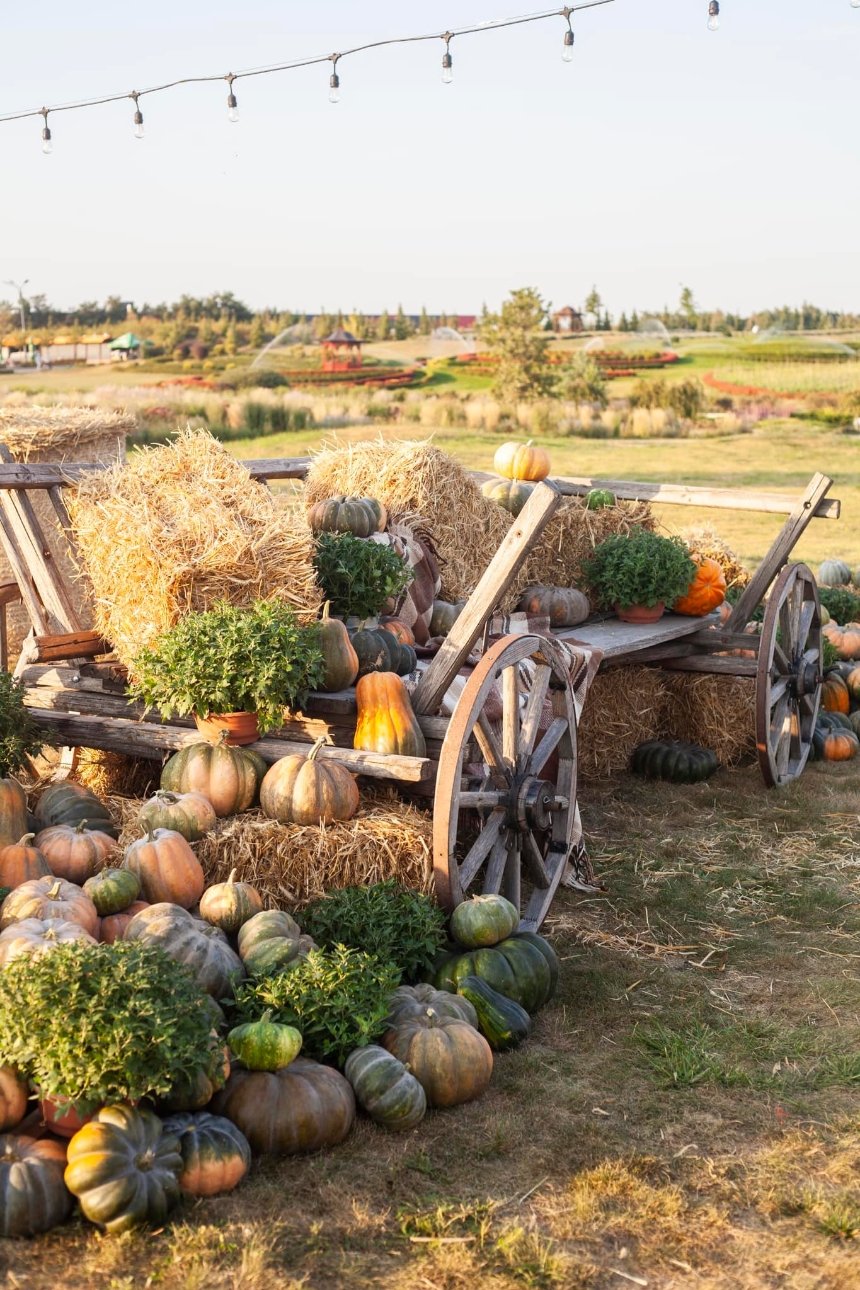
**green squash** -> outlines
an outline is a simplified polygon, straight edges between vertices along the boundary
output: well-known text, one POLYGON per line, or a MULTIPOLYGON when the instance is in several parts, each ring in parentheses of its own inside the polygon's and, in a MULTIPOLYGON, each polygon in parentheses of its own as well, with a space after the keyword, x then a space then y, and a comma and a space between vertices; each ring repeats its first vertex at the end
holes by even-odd
POLYGON ((255 915, 244 923, 239 930, 238 937, 239 954, 249 974, 256 977, 271 974, 283 969, 298 956, 302 948, 300 941, 301 929, 286 911, 268 910, 255 915))
POLYGON ((88 879, 83 885, 83 891, 92 901, 100 917, 104 917, 124 911, 140 897, 140 883, 136 874, 130 870, 122 868, 106 868, 88 879))
POLYGON ((711 750, 681 741, 651 740, 639 745, 632 754, 631 765, 633 772, 651 779, 659 779, 681 784, 689 784, 701 782, 715 773, 719 765, 716 754, 711 750))
POLYGON ((373 1121, 391 1130, 402 1131, 415 1127, 424 1117, 427 1107, 426 1094, 421 1084, 400 1060, 379 1045, 369 1045, 353 1051, 346 1060, 344 1072, 352 1087, 358 1103, 373 1121))
POLYGON ((374 627, 362 627, 350 634, 351 644, 358 658, 358 679, 371 672, 392 672, 405 675, 418 663, 414 650, 408 646, 402 646, 395 636, 384 628, 374 627))
POLYGON ((482 486, 482 492, 484 496, 495 502, 515 517, 519 515, 532 493, 535 486, 533 482, 498 478, 486 481, 482 486))
POLYGON ((289 1065, 298 1055, 302 1046, 302 1034, 292 1026, 271 1022, 272 1011, 267 1009, 258 1021, 247 1023, 234 1028, 228 1033, 227 1041, 231 1050, 247 1069, 258 1071, 275 1071, 289 1065))
POLYGON ((210 1196, 232 1191, 245 1176, 251 1166, 251 1152, 249 1143, 238 1127, 225 1117, 217 1116, 205 1111, 176 1113, 164 1120, 164 1132, 178 1138, 183 1165, 178 1181, 182 1191, 195 1196, 210 1196))
POLYGON ((430 638, 447 637, 465 606, 465 601, 453 603, 440 600, 436 600, 433 604, 432 615, 429 628, 430 638))
POLYGON ((323 500, 312 506, 308 513, 309 526, 315 534, 324 532, 349 533, 360 538, 369 538, 373 533, 384 531, 387 520, 387 512, 380 502, 375 499, 350 496, 340 496, 323 500))
POLYGON ((467 999, 474 1007, 478 1018, 479 1029, 495 1051, 505 1051, 519 1046, 531 1033, 531 1020, 528 1013, 518 1003, 494 990, 486 982, 475 976, 468 976, 459 983, 458 994, 467 999))
POLYGON ((461 982, 468 976, 477 976, 499 993, 521 1005, 528 1013, 533 1014, 546 1002, 551 990, 551 973, 546 959, 540 951, 525 941, 511 938, 492 948, 478 949, 452 958, 437 972, 435 983, 437 988, 457 994, 461 982))
POLYGON ((550 992, 548 998, 554 997, 557 989, 560 971, 559 961, 552 947, 544 937, 536 933, 527 931, 521 931, 513 933, 512 940, 521 940, 531 945, 541 953, 545 959, 550 971, 550 992))
POLYGON ((35 819, 39 831, 60 824, 79 825, 84 821, 90 830, 106 833, 115 839, 119 838, 119 831, 106 806, 88 789, 81 785, 67 781, 49 784, 42 794, 35 808, 35 819))
POLYGON ((611 490, 605 489, 592 489, 586 494, 585 501, 586 508, 590 510, 598 510, 616 506, 616 499, 615 495, 611 490))
POLYGON ((456 943, 468 949, 493 946, 506 939, 515 931, 520 921, 519 910, 503 896, 494 894, 479 894, 463 902, 454 909, 450 919, 451 935, 456 943))

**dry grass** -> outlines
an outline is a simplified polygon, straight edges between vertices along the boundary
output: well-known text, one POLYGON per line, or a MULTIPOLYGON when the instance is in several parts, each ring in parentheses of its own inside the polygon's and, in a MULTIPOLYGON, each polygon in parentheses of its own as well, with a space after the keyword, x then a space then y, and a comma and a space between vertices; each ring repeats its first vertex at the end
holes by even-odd
POLYGON ((121 660, 129 665, 137 652, 189 611, 209 608, 219 598, 243 606, 260 597, 279 596, 292 605, 303 619, 313 617, 321 603, 312 565, 312 539, 307 527, 283 517, 267 487, 250 480, 244 468, 208 433, 186 431, 168 446, 138 451, 126 467, 117 467, 84 482, 69 497, 69 507, 85 571, 94 589, 96 626, 114 646, 121 660))
POLYGON ((138 758, 104 750, 80 748, 77 753, 72 779, 88 788, 98 796, 105 798, 115 796, 123 798, 144 798, 158 787, 161 767, 159 761, 146 758, 138 758))

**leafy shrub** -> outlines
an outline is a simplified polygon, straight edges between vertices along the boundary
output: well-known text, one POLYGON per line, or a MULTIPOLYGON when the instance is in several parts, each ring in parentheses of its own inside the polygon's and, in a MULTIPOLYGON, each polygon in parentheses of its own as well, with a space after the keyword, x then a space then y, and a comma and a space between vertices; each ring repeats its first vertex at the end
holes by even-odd
POLYGON ((256 601, 248 610, 220 602, 207 612, 189 613, 135 658, 130 693, 165 716, 250 711, 257 713, 261 733, 281 725, 283 708, 300 708, 310 690, 323 680, 324 665, 316 626, 301 626, 289 606, 280 601, 256 601))
POLYGON ((412 580, 412 573, 405 561, 389 546, 361 539, 349 534, 322 533, 317 536, 314 562, 319 583, 331 605, 331 613, 368 618, 377 615, 389 599, 396 597, 412 580))
POLYGON ((559 398, 576 403, 592 403, 604 409, 607 405, 606 384, 603 372, 599 365, 585 353, 579 352, 567 363, 560 368, 556 377, 555 392, 559 398))
POLYGON ((445 940, 443 912, 425 896, 402 886, 392 879, 366 887, 349 887, 331 893, 307 907, 302 920, 303 928, 322 946, 340 944, 361 950, 397 967, 405 981, 412 982, 432 966, 435 957, 445 940))
POLYGON ((696 569, 686 545, 680 538, 659 536, 644 529, 634 529, 629 536, 616 535, 599 544, 590 559, 584 562, 583 569, 588 585, 603 604, 627 607, 638 605, 653 607, 660 602, 670 605, 685 592, 695 577, 696 569))
POLYGON ((704 409, 706 401, 705 388, 699 380, 685 380, 668 385, 666 406, 687 420, 695 420, 704 409))
POLYGON ((222 387, 236 390, 258 388, 270 389, 288 386, 290 382, 282 373, 270 368, 248 368, 232 373, 228 376, 223 376, 219 382, 222 387))
POLYGON ((821 605, 827 609, 833 619, 840 625, 860 620, 860 595, 845 589, 820 586, 818 590, 821 605))
POLYGON ((50 738, 33 719, 23 701, 24 690, 23 685, 6 672, 0 672, 0 777, 5 777, 20 770, 25 766, 27 757, 38 753, 42 746, 51 743, 50 738))
POLYGON ((339 945, 329 949, 319 949, 299 958, 278 974, 242 984, 236 989, 235 1006, 240 1021, 258 1020, 268 1009, 273 1013, 273 1020, 296 1027, 303 1035, 303 1054, 318 1060, 332 1060, 341 1067, 352 1049, 372 1043, 385 1029, 389 995, 399 982, 397 967, 357 950, 339 945))
POLYGON ((211 1063, 212 1054, 212 1012, 206 996, 189 973, 160 950, 137 943, 88 945, 77 942, 57 946, 38 958, 16 957, 0 972, 0 1063, 14 1066, 37 1086, 42 1097, 69 1100, 83 1113, 107 1103, 166 1095, 179 1079, 192 1080, 211 1063))

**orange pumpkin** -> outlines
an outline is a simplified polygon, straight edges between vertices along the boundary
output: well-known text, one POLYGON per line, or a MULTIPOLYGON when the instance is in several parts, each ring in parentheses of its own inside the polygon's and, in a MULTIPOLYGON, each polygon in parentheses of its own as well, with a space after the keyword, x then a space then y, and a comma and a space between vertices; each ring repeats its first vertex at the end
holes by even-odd
POLYGON ((694 562, 697 566, 696 574, 686 593, 674 603, 674 612, 688 616, 704 616, 724 603, 726 592, 726 579, 723 569, 716 561, 708 557, 693 555, 694 562))
POLYGON ((831 622, 824 626, 822 630, 823 634, 834 646, 840 659, 849 660, 860 657, 860 624, 850 623, 843 627, 831 622))
POLYGON ((45 920, 59 920, 76 923, 95 938, 99 925, 99 917, 94 904, 78 886, 50 875, 26 882, 11 892, 6 898, 0 910, 0 929, 4 929, 13 923, 28 919, 45 920))
POLYGON ((328 740, 321 738, 313 745, 307 756, 293 755, 282 758, 270 767, 260 787, 260 806, 265 815, 282 823, 313 825, 338 820, 350 820, 359 807, 359 792, 353 775, 341 764, 332 760, 318 760, 319 752, 328 740))
POLYGON ((124 938, 126 929, 136 914, 150 907, 145 901, 135 901, 126 909, 119 913, 108 915, 101 919, 100 938, 101 942, 111 944, 124 938))
POLYGON ((360 679, 356 687, 357 719, 354 747, 365 751, 415 757, 426 757, 426 743, 412 707, 408 692, 402 679, 391 672, 371 672, 360 679))
POLYGON ((101 831, 87 828, 87 821, 83 820, 78 825, 58 824, 42 830, 36 837, 36 843, 44 855, 53 874, 81 886, 118 849, 114 838, 101 831))
POLYGON ((856 701, 860 701, 860 666, 852 669, 845 678, 845 681, 851 697, 856 701))
POLYGON ((27 798, 24 790, 16 780, 3 777, 0 781, 0 845, 14 845, 28 830, 27 798))
POLYGON ((206 885, 201 865, 186 839, 178 832, 166 829, 154 829, 127 848, 122 867, 129 869, 139 878, 143 899, 152 904, 167 902, 190 910, 200 899, 206 885))
POLYGON ((380 619, 380 625, 387 631, 394 636, 398 643, 415 647, 416 639, 412 630, 405 622, 396 617, 389 616, 385 616, 380 619))
POLYGON ((827 761, 845 761, 853 759, 860 750, 860 742, 854 732, 843 729, 837 729, 826 732, 821 745, 821 757, 827 761))
POLYGON ((16 888, 26 881, 50 875, 51 870, 44 855, 38 848, 28 845, 34 835, 30 833, 24 835, 18 843, 0 846, 0 887, 16 888))
POLYGON ((18 1125, 26 1114, 29 1095, 27 1082, 9 1065, 0 1066, 0 1133, 4 1133, 18 1125))
POLYGON ((831 673, 826 676, 822 686, 822 693, 821 704, 825 711, 842 713, 847 715, 850 710, 850 695, 848 687, 844 679, 837 674, 831 673))
POLYGON ((539 481, 544 479, 550 474, 550 458, 546 451, 529 440, 526 444, 513 441, 505 442, 496 452, 494 458, 494 468, 499 474, 508 479, 539 481))

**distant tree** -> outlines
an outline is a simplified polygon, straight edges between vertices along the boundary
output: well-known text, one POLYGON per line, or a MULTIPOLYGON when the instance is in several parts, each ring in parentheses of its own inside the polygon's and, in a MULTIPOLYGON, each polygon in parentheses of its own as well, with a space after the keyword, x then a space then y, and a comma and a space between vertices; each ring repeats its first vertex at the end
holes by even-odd
POLYGON ((593 286, 585 302, 585 310, 587 315, 592 315, 595 319, 599 327, 599 316, 603 303, 596 286, 593 286))
POLYGON ((480 322, 479 335, 482 343, 499 358, 494 385, 495 392, 502 400, 511 402, 543 396, 551 391, 553 379, 548 360, 549 339, 541 330, 546 314, 546 308, 540 294, 532 288, 522 288, 511 293, 498 314, 489 314, 480 322))
POLYGON ((601 322, 598 324, 601 330, 608 331, 612 330, 612 321, 608 310, 604 310, 601 322))
POLYGON ((335 327, 335 318, 324 310, 314 318, 313 329, 315 337, 320 340, 331 334, 335 327))
POLYGON ((252 349, 257 350, 261 348, 265 342, 265 332, 262 317, 258 314, 254 318, 251 324, 249 332, 249 344, 252 349))
POLYGON ((383 341, 390 339, 391 327, 391 319, 387 310, 384 310, 379 316, 376 329, 376 340, 383 341))
POLYGON ((228 355, 232 356, 236 354, 238 345, 236 323, 232 320, 227 327, 224 338, 224 343, 225 351, 228 355))
POLYGON ((683 321, 686 326, 695 330, 698 322, 696 306, 692 289, 688 286, 683 286, 680 299, 680 314, 683 321))
POLYGON ((622 312, 617 325, 618 330, 622 332, 628 332, 630 329, 630 325, 625 312, 622 312))
POLYGON ((633 332, 637 331, 640 324, 640 319, 637 311, 634 309, 630 318, 630 330, 633 332))
POLYGON ((394 326, 395 336, 397 340, 404 340, 414 335, 414 328, 411 322, 406 316, 403 310, 402 304, 399 304, 395 317, 394 326))
POLYGON ((432 329, 430 319, 427 312, 426 307, 422 306, 420 311, 419 332, 422 336, 428 336, 432 329))
POLYGON ((590 403, 605 408, 607 404, 606 385, 604 375, 598 364, 585 352, 579 350, 570 361, 564 364, 557 370, 554 391, 558 397, 567 401, 579 403, 590 403))

